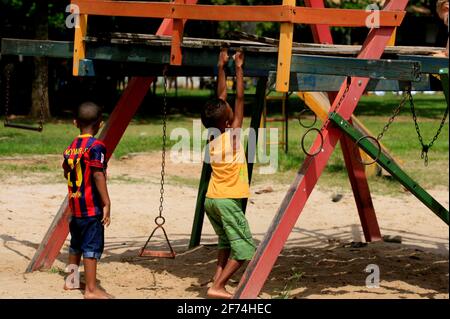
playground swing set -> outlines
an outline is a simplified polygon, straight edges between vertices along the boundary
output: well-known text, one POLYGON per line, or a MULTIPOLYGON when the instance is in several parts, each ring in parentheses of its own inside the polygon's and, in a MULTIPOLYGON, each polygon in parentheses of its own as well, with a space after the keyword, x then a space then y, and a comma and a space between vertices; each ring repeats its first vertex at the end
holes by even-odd
MULTIPOLYGON (((72 4, 77 6, 79 25, 75 30, 74 42, 16 39, 2 39, 2 55, 42 56, 73 59, 73 76, 93 76, 118 72, 133 76, 118 102, 99 138, 105 143, 110 157, 157 75, 164 75, 163 132, 160 200, 159 213, 155 220, 156 226, 139 254, 143 257, 159 257, 174 258, 175 254, 164 228, 165 220, 163 214, 167 116, 167 76, 190 75, 211 75, 217 72, 215 68, 218 48, 225 43, 246 51, 245 75, 259 77, 256 92, 256 106, 252 111, 251 127, 256 129, 260 126, 267 90, 273 86, 277 92, 327 92, 330 102, 330 109, 318 111, 317 105, 309 105, 315 116, 323 121, 321 130, 310 126, 303 136, 301 145, 307 155, 256 252, 246 269, 233 298, 254 298, 258 296, 286 241, 338 142, 340 142, 366 242, 382 240, 364 168, 364 162, 358 149, 362 150, 391 175, 448 225, 449 212, 404 172, 389 153, 382 146, 380 141, 408 99, 426 163, 428 159, 427 155, 440 133, 448 115, 448 60, 414 52, 430 52, 424 49, 390 47, 392 59, 382 59, 387 47, 404 18, 408 0, 386 1, 384 8, 378 12, 380 24, 379 28, 371 28, 363 45, 355 53, 356 57, 336 56, 329 26, 366 27, 368 20, 374 12, 325 8, 323 0, 305 0, 306 7, 296 7, 296 0, 283 0, 283 5, 265 6, 197 5, 195 0, 176 0, 170 3, 93 0, 71 0, 72 4), (237 41, 185 38, 183 32, 187 20, 271 22, 280 22, 280 38, 277 48, 255 41, 237 41), (403 91, 405 95, 378 137, 355 125, 354 112, 362 95, 368 90, 403 91), (156 35, 112 34, 108 37, 87 36, 88 15, 139 17, 164 19, 156 35), (436 134, 428 145, 423 142, 410 90, 423 91, 432 89, 444 91, 447 102, 447 109, 436 134), (310 24, 317 46, 298 48, 293 45, 294 24, 310 24), (162 229, 169 251, 156 251, 148 248, 149 243, 157 229, 162 229), (317 136, 309 150, 305 145, 305 136, 316 132, 317 136), (442 87, 430 80, 430 74, 440 76, 442 87)), ((28 267, 27 272, 50 267, 57 256, 68 234, 68 221, 70 214, 66 197, 28 267)), ((199 245, 204 216, 204 202, 212 168, 204 162, 201 176, 189 249, 199 245)), ((251 182, 253 165, 249 163, 249 181, 251 182)), ((247 157, 253 156, 247 148, 247 157)))

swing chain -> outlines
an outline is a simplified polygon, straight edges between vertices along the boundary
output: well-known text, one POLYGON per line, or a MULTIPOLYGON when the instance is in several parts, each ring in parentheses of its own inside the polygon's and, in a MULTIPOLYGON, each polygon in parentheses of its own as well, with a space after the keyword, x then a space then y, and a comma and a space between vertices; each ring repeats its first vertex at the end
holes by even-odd
POLYGON ((5 126, 8 125, 8 118, 10 99, 10 86, 11 66, 12 66, 11 64, 6 67, 5 66, 6 71, 6 75, 5 92, 5 113, 4 124, 5 126))
POLYGON ((336 113, 339 109, 341 105, 346 97, 349 90, 350 89, 351 81, 352 78, 349 76, 347 76, 346 79, 346 86, 345 90, 340 99, 337 105, 336 106, 335 111, 336 113))
MULTIPOLYGON (((5 97, 5 111, 4 126, 11 125, 8 119, 10 104, 10 95, 11 87, 10 83, 11 79, 11 71, 14 66, 11 64, 5 67, 6 71, 5 97)), ((48 76, 45 72, 43 76, 43 81, 41 86, 42 92, 41 91, 40 111, 38 127, 32 129, 37 131, 42 132, 44 124, 45 118, 45 111, 44 109, 46 92, 45 87, 48 87, 48 76), (47 83, 47 86, 44 84, 47 83)))
POLYGON ((416 131, 418 136, 418 138, 422 148, 421 155, 421 157, 424 161, 424 166, 428 166, 429 162, 428 153, 441 133, 447 119, 449 108, 447 107, 438 129, 436 133, 429 144, 424 143, 420 128, 418 122, 418 118, 416 112, 413 97, 411 93, 409 96, 409 101, 416 131))
POLYGON ((46 92, 45 88, 47 87, 47 91, 48 89, 48 76, 47 72, 44 72, 43 78, 43 82, 41 84, 41 91, 42 89, 41 96, 40 110, 39 129, 37 129, 41 132, 43 129, 43 127, 45 119, 44 111, 45 101, 46 92))
POLYGON ((403 94, 402 100, 400 102, 397 108, 393 111, 392 115, 387 122, 382 130, 377 137, 378 142, 379 141, 383 138, 385 133, 388 131, 391 125, 399 114, 401 110, 405 104, 407 100, 411 95, 411 88, 412 87, 408 86, 403 94))
POLYGON ((163 99, 163 125, 162 148, 162 159, 161 168, 160 197, 159 216, 155 220, 157 225, 161 226, 166 222, 163 216, 163 209, 164 195, 165 173, 165 167, 166 151, 167 129, 167 71, 167 65, 163 71, 163 76, 164 80, 163 84, 164 88, 163 99))

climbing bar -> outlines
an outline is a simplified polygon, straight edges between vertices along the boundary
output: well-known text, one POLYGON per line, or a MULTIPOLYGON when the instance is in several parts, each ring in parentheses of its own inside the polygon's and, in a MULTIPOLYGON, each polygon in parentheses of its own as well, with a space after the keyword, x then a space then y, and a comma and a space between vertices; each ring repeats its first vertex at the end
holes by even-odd
MULTIPOLYGON (((438 202, 416 182, 409 177, 396 163, 382 152, 378 159, 377 163, 387 171, 426 206, 448 225, 449 223, 449 211, 438 202)), ((337 113, 334 112, 330 114, 329 119, 354 141, 360 140, 358 146, 366 152, 370 156, 375 159, 378 155, 379 151, 377 147, 367 139, 360 139, 364 136, 347 121, 337 113)))
MULTIPOLYGON (((296 73, 335 76, 358 76, 376 79, 392 79, 404 81, 419 81, 421 76, 421 64, 415 61, 411 61, 359 59, 350 57, 318 56, 295 54, 292 57, 291 73, 296 73)), ((85 41, 85 60, 92 60, 94 64, 98 61, 104 61, 123 62, 128 64, 137 63, 140 70, 145 70, 143 63, 152 64, 159 67, 169 62, 171 54, 170 41, 166 45, 136 44, 124 44, 97 41, 95 42, 85 41)), ((1 45, 3 55, 42 56, 72 58, 73 43, 60 41, 12 39, 3 38, 1 45)), ((201 45, 183 48, 183 66, 187 68, 208 68, 211 75, 211 68, 215 68, 217 63, 217 48, 206 45, 201 45)), ((257 70, 263 72, 267 76, 269 72, 277 70, 277 57, 278 53, 274 50, 263 54, 258 51, 246 51, 246 58, 245 69, 246 73, 257 70)), ((112 72, 114 68, 109 65, 108 69, 112 72)), ((84 74, 81 69, 80 75, 84 74)))
MULTIPOLYGON (((317 8, 298 7, 291 5, 240 6, 236 5, 197 5, 180 3, 129 1, 81 0, 72 0, 71 3, 78 6, 81 14, 94 15, 132 17, 182 19, 212 21, 237 21, 260 22, 275 22, 301 24, 316 24, 336 26, 359 27, 366 27, 368 19, 375 13, 363 10, 347 9, 317 8)), ((380 26, 400 26, 405 15, 405 11, 394 11, 384 10, 378 12, 380 20, 380 26)))

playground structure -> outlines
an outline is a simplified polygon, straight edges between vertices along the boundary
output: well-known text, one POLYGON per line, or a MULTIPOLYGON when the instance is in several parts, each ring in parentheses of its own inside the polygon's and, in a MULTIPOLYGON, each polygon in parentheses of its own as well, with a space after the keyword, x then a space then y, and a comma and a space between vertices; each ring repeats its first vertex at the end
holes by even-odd
MULTIPOLYGON (((72 4, 79 6, 80 27, 76 29, 74 42, 10 39, 2 39, 2 55, 42 56, 73 59, 73 76, 92 76, 117 72, 133 76, 100 135, 107 147, 110 157, 155 78, 168 66, 167 76, 214 75, 219 46, 226 43, 232 48, 243 48, 246 53, 245 75, 259 77, 256 96, 257 106, 252 112, 251 128, 260 127, 267 87, 273 85, 278 92, 327 92, 332 103, 316 138, 285 197, 253 259, 249 264, 235 293, 235 298, 253 298, 258 295, 298 218, 338 142, 340 142, 366 242, 382 240, 360 154, 353 151, 355 143, 448 225, 448 211, 406 174, 391 157, 352 125, 352 116, 363 93, 368 90, 402 91, 408 88, 418 91, 436 89, 430 75, 439 74, 448 104, 448 59, 414 54, 406 49, 385 49, 404 17, 407 0, 388 1, 380 13, 380 27, 370 29, 368 36, 361 48, 356 49, 357 56, 337 56, 329 52, 336 51, 328 26, 365 27, 368 18, 373 12, 324 8, 323 0, 306 0, 307 7, 295 7, 295 0, 284 0, 281 6, 218 6, 196 5, 196 0, 177 0, 172 3, 73 0, 72 4), (281 26, 278 48, 252 41, 231 41, 183 38, 184 27, 187 19, 192 20, 280 22, 281 26), (133 35, 116 33, 106 37, 89 36, 87 32, 89 15, 165 18, 156 35, 133 35), (316 42, 329 44, 297 48, 293 46, 293 28, 296 23, 311 25, 316 42), (388 53, 389 59, 380 59, 388 53)), ((68 234, 68 219, 70 215, 66 198, 26 271, 50 267, 57 256, 68 234)), ((204 215, 204 201, 211 171, 210 165, 203 164, 190 244, 190 248, 199 245, 204 215)), ((253 165, 249 162, 249 181, 251 178, 253 165)))

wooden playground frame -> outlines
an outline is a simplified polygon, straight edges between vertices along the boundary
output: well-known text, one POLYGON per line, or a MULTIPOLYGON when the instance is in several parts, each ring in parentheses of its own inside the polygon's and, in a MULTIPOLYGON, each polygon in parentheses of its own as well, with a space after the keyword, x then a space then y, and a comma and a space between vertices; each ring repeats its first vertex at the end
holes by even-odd
MULTIPOLYGON (((265 21, 280 22, 280 40, 278 50, 265 55, 258 52, 249 55, 246 67, 251 75, 259 76, 256 96, 257 106, 253 111, 251 127, 259 128, 269 73, 276 71, 276 90, 280 92, 302 91, 301 82, 293 84, 292 77, 308 68, 307 74, 317 76, 340 76, 345 78, 337 89, 327 89, 332 104, 328 118, 323 124, 321 131, 310 150, 316 156, 308 156, 300 168, 254 257, 247 267, 235 294, 234 298, 255 298, 259 293, 296 222, 338 142, 340 142, 366 241, 370 242, 382 239, 371 197, 369 186, 359 154, 352 151, 354 142, 361 135, 351 127, 351 117, 361 97, 372 79, 385 79, 390 72, 391 79, 420 83, 421 73, 438 74, 440 64, 430 60, 412 57, 402 61, 381 60, 384 51, 404 17, 407 0, 388 1, 380 14, 380 28, 372 28, 357 57, 339 60, 349 67, 339 70, 319 66, 327 57, 304 56, 293 54, 293 32, 295 23, 311 24, 315 42, 333 44, 329 26, 366 26, 366 19, 373 13, 360 10, 326 9, 322 0, 305 0, 306 7, 295 7, 295 0, 283 0, 283 6, 215 6, 197 5, 195 0, 176 0, 171 3, 139 2, 92 0, 71 0, 80 10, 80 27, 75 29, 75 36, 73 44, 29 40, 3 39, 2 54, 55 56, 73 58, 73 75, 78 76, 94 75, 98 60, 107 60, 129 64, 129 50, 124 49, 125 45, 91 43, 87 34, 89 15, 125 16, 132 17, 165 18, 156 34, 160 36, 170 36, 170 48, 162 47, 140 48, 141 57, 150 57, 145 62, 154 65, 146 71, 153 75, 161 74, 162 64, 170 64, 175 75, 197 68, 210 75, 214 67, 211 54, 205 53, 208 58, 198 63, 193 57, 198 57, 199 52, 185 46, 183 40, 184 27, 187 20, 240 21, 265 21), (124 51, 123 55, 116 60, 102 53, 109 50, 124 51)), ((146 76, 136 76, 131 78, 100 136, 108 150, 107 158, 111 156, 155 78, 146 76)), ((70 212, 66 198, 27 269, 31 271, 50 267, 56 258, 69 232, 68 223, 70 212)), ((448 224, 448 210, 438 203, 384 154, 377 162, 385 168, 429 208, 448 224)), ((195 214, 191 236, 190 247, 199 246, 204 215, 204 201, 211 170, 209 165, 203 164, 195 214)), ((448 71, 441 74, 448 105, 448 71)), ((374 156, 373 146, 369 141, 360 145, 369 155, 374 156)), ((249 163, 249 178, 251 182, 252 167, 249 163)))

